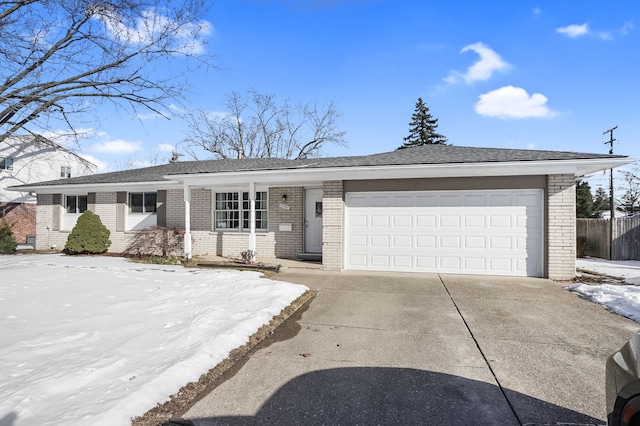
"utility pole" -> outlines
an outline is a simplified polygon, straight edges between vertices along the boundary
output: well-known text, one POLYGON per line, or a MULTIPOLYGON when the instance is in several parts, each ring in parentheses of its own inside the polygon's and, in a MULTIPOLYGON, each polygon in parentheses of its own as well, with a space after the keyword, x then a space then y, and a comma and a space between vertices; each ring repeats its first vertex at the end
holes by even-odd
MULTIPOLYGON (((614 169, 610 169, 610 213, 609 232, 610 236, 609 241, 610 245, 609 250, 609 260, 612 260, 613 256, 613 229, 614 217, 615 213, 614 200, 613 170, 614 169)), ((613 136, 613 132, 618 128, 617 124, 616 126, 608 130, 603 132, 603 136, 609 133, 610 137, 610 140, 603 143, 610 146, 609 154, 613 154, 613 149, 614 141, 616 141, 613 136)))

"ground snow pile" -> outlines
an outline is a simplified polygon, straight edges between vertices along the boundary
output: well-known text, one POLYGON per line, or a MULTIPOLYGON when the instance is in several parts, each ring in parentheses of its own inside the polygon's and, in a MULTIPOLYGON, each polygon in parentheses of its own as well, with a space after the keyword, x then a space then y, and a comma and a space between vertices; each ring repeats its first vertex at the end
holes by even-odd
POLYGON ((591 301, 602 305, 611 311, 640 323, 640 287, 636 287, 640 284, 640 261, 611 261, 594 258, 582 258, 576 260, 577 268, 583 269, 615 277, 623 278, 626 285, 605 284, 599 285, 590 285, 579 283, 568 286, 567 289, 578 294, 591 301))
POLYGON ((76 424, 105 425, 129 425, 132 417, 141 415, 226 358, 230 351, 246 343, 249 337, 308 289, 303 286, 264 279, 258 273, 223 270, 190 269, 170 266, 133 264, 121 258, 99 257, 70 257, 57 255, 0 256, 0 421, 7 420, 12 426, 76 424))

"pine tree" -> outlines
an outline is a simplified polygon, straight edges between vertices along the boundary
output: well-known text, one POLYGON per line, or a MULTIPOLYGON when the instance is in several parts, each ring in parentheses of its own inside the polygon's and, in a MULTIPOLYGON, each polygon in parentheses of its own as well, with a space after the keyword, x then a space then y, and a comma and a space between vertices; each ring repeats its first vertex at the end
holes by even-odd
POLYGON ((447 145, 447 138, 435 131, 438 125, 438 119, 433 117, 429 112, 429 108, 425 105, 422 99, 418 98, 415 109, 415 111, 412 115, 412 120, 410 123, 409 136, 404 138, 404 144, 397 149, 401 149, 414 146, 419 146, 427 144, 436 144, 447 145))
POLYGON ((610 209, 609 200, 609 195, 603 187, 598 187, 595 193, 594 198, 594 203, 598 211, 610 209))
POLYGON ((5 217, 0 220, 0 254, 8 254, 12 253, 16 250, 17 244, 12 230, 10 226, 5 217))
POLYGON ((109 240, 110 232, 107 227, 102 224, 100 217, 87 209, 78 219, 76 224, 69 235, 65 245, 64 252, 71 255, 84 254, 100 254, 106 252, 111 245, 111 241, 109 240))
POLYGON ((578 181, 576 184, 576 217, 581 218, 591 218, 597 216, 599 212, 596 209, 591 190, 589 183, 585 181, 578 181))

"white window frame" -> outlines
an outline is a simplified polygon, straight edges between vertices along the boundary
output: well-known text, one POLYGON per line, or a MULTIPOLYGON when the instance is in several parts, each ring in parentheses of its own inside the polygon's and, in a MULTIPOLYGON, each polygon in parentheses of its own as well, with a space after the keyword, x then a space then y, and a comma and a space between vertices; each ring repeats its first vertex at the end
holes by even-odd
POLYGON ((63 178, 70 178, 71 176, 71 167, 69 166, 61 166, 60 177, 63 178))
POLYGON ((0 159, 1 165, 0 170, 13 170, 15 159, 11 157, 0 157, 0 159))
POLYGON ((132 215, 147 214, 145 215, 153 214, 157 214, 157 192, 148 191, 150 192, 132 192, 128 193, 128 213, 132 215), (142 195, 142 203, 140 207, 142 211, 133 211, 133 197, 142 195), (147 210, 148 207, 147 202, 147 197, 152 193, 155 199, 153 205, 152 210, 147 210))
MULTIPOLYGON (((215 231, 244 232, 250 232, 250 227, 249 221, 250 213, 249 191, 222 191, 213 193, 213 209, 213 227, 215 231), (225 195, 224 199, 219 199, 218 195, 225 195), (218 208, 224 205, 227 208, 218 208), (237 223, 237 227, 232 226, 237 223)), ((268 228, 268 191, 256 191, 255 211, 256 215, 255 219, 256 225, 255 230, 258 232, 266 232, 268 228)))

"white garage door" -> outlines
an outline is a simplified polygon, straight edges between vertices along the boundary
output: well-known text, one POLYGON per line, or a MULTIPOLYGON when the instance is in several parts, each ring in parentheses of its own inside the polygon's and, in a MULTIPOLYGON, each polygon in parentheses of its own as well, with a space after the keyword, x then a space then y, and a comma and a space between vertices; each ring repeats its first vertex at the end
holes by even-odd
POLYGON ((543 238, 542 189, 527 190, 441 191, 407 192, 352 192, 346 194, 346 227, 345 268, 353 270, 405 271, 541 277, 543 270, 543 238))

